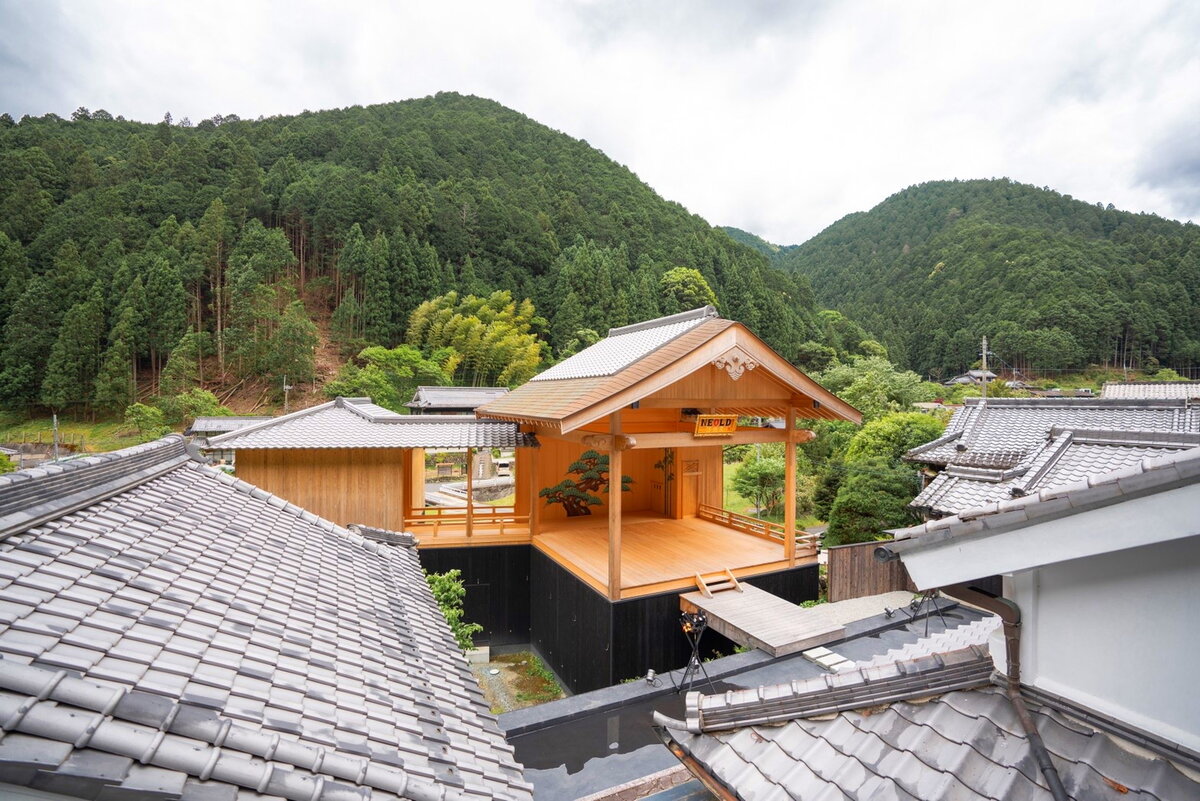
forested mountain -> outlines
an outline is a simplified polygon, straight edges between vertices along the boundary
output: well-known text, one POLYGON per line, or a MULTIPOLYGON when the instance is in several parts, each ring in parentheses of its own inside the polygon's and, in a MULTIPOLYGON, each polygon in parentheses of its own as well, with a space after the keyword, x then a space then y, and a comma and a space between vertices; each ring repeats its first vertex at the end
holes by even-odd
POLYGON ((781 248, 772 263, 809 279, 820 303, 842 312, 882 340, 894 361, 919 372, 955 373, 977 359, 980 337, 988 334, 992 351, 1008 362, 1021 367, 1066 368, 1103 363, 1184 367, 1200 363, 1200 227, 1081 202, 1056 192, 1006 180, 928 182, 899 192, 867 212, 848 215, 802 245, 781 248))
POLYGON ((250 121, 231 116, 144 124, 81 108, 69 119, 0 116, 0 401, 9 408, 49 407, 119 411, 140 392, 179 393, 198 383, 308 379, 320 321, 349 355, 373 344, 391 347, 409 340, 410 315, 424 301, 457 293, 427 309, 418 331, 426 357, 442 345, 482 352, 438 355, 446 372, 466 380, 522 374, 488 362, 506 341, 524 366, 547 363, 610 327, 669 313, 715 296, 723 313, 750 325, 790 359, 826 338, 806 279, 769 268, 768 258, 658 195, 630 172, 588 145, 488 100, 441 93, 424 99, 250 121), (464 321, 464 308, 489 317, 488 332, 464 321))

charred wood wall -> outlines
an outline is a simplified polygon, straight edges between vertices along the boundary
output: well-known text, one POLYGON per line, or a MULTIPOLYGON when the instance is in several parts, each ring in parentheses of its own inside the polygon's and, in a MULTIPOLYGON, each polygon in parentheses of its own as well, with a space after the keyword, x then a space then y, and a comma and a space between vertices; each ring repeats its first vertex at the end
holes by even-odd
MULTIPOLYGON (((531 642, 573 693, 585 692, 644 675, 650 667, 659 672, 685 667, 691 649, 679 626, 679 591, 670 592, 612 603, 537 549, 531 551, 531 642)), ((819 589, 818 566, 810 565, 753 578, 746 582, 796 603, 817 598, 819 589)), ((705 656, 732 654, 735 644, 712 630, 706 632, 701 644, 705 656)))
POLYGON ((465 620, 483 625, 484 631, 474 638, 477 645, 499 645, 522 644, 530 641, 530 545, 460 548, 432 548, 419 550, 422 565, 427 571, 440 573, 456 568, 460 570, 466 591, 464 602, 465 620))

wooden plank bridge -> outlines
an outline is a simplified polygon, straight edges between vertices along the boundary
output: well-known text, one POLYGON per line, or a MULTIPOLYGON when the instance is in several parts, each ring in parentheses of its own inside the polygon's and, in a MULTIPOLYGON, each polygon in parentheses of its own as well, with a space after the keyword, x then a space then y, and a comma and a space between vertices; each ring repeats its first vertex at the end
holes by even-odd
POLYGON ((696 577, 698 590, 680 594, 680 609, 685 612, 704 611, 710 628, 739 644, 760 649, 773 656, 790 654, 842 638, 845 632, 844 626, 831 618, 822 607, 803 608, 754 586, 738 582, 729 571, 696 577))

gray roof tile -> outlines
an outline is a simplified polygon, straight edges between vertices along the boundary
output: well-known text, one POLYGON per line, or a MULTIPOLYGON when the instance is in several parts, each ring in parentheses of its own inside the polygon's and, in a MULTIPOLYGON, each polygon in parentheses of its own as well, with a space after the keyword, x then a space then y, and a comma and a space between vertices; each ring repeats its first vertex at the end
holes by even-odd
POLYGON ((472 410, 509 392, 507 387, 461 387, 419 386, 410 402, 404 404, 408 407, 416 409, 461 409, 472 410))
POLYGON ((414 549, 374 543, 181 456, 182 440, 175 438, 37 478, 25 475, 0 481, 0 509, 9 489, 67 477, 57 485, 76 498, 60 514, 9 534, 0 545, 0 642, 0 780, 125 801, 137 798, 241 798, 243 790, 263 787, 268 797, 309 798, 323 781, 322 796, 393 799, 407 780, 411 796, 530 798, 530 792, 431 596, 414 549), (141 479, 111 493, 127 456, 141 479), (144 457, 156 451, 166 470, 144 457), (88 471, 104 471, 99 483, 88 471))
MULTIPOLYGON (((954 692, 919 702, 904 701, 865 711, 846 711, 825 719, 794 719, 780 726, 748 726, 728 731, 697 734, 670 727, 667 734, 711 775, 746 799, 816 798, 1023 799, 1050 798, 1009 700, 994 686, 954 692)), ((1033 717, 1072 798, 1110 798, 1114 782, 1129 789, 1122 797, 1151 799, 1190 798, 1200 793, 1200 783, 1170 762, 1117 742, 1115 738, 1051 709, 1030 703, 1033 717)))
POLYGON ((1200 399, 1200 381, 1134 381, 1130 382, 1106 382, 1102 389, 1101 397, 1106 398, 1131 399, 1200 399))
POLYGON ((610 329, 608 336, 537 375, 530 381, 543 381, 608 376, 616 373, 660 348, 704 322, 717 316, 716 310, 709 305, 698 309, 619 328, 610 329))
MULTIPOLYGON (((480 447, 511 448, 533 445, 537 442, 532 436, 520 433, 517 425, 510 422, 444 415, 401 415, 370 403, 368 399, 339 399, 211 438, 209 446, 230 449, 298 448, 455 448, 480 447)), ((286 505, 280 498, 272 500, 286 505)))

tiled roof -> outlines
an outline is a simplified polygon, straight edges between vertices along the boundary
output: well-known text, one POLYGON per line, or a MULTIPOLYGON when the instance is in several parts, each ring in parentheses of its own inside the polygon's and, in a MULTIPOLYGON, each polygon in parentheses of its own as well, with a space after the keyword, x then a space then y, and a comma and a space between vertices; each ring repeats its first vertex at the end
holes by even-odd
POLYGON ((718 313, 711 305, 702 308, 619 328, 610 329, 608 336, 534 377, 530 381, 547 381, 598 377, 612 375, 708 320, 716 318, 718 313))
POLYGON ((1200 381, 1164 381, 1160 382, 1146 381, 1134 382, 1106 382, 1103 387, 1101 397, 1106 398, 1135 399, 1200 399, 1200 381))
POLYGON ((1048 439, 1018 461, 968 450, 933 479, 910 504, 914 507, 942 515, 951 515, 988 504, 1038 492, 1140 464, 1142 460, 1200 446, 1200 434, 1161 432, 1074 430, 1055 427, 1050 430, 1048 439))
MULTIPOLYGON (((975 622, 926 637, 883 655, 812 679, 708 695, 688 693, 683 721, 655 714, 666 742, 696 774, 715 781, 740 799, 920 799, 1002 800, 1051 798, 1010 700, 997 687, 989 686, 994 665, 985 643, 1000 621, 990 615, 975 622)), ((1154 799, 1193 798, 1200 789, 1199 774, 1185 772, 1173 759, 1193 770, 1192 756, 1160 742, 1170 760, 1156 756, 1111 731, 1103 731, 1071 715, 1069 705, 1056 709, 1036 703, 1041 696, 1032 692, 1025 702, 1072 799, 1123 797, 1154 799)))
MULTIPOLYGON (((892 799, 903 800, 957 799, 975 801, 1006 799, 1047 799, 1051 797, 1010 701, 999 688, 987 686, 816 718, 795 718, 782 725, 750 725, 722 731, 693 733, 681 728, 667 728, 668 737, 705 772, 746 801, 765 799, 892 799)), ((1026 702, 1071 798, 1185 799, 1198 797, 1200 784, 1171 763, 1119 742, 1112 736, 1050 708, 1026 702)))
POLYGON ((507 387, 459 387, 419 386, 414 394, 413 399, 405 406, 417 409, 473 409, 505 394, 509 391, 507 387))
POLYGON ((190 435, 197 432, 216 433, 222 433, 236 430, 272 419, 270 416, 203 416, 195 419, 184 433, 190 435))
POLYGON ((985 529, 999 530, 1039 518, 1046 518, 1111 503, 1122 496, 1135 495, 1173 486, 1200 482, 1200 447, 1190 447, 1150 457, 1145 457, 1135 463, 1110 472, 1095 474, 1069 482, 1041 488, 1031 487, 1025 495, 998 500, 987 500, 952 516, 928 521, 920 525, 892 531, 897 541, 886 545, 888 550, 899 552, 919 544, 927 544, 962 535, 973 534, 985 529))
POLYGON ((531 437, 520 433, 516 423, 441 415, 402 415, 371 403, 365 398, 339 398, 334 401, 208 439, 209 446, 234 449, 303 448, 455 448, 478 447, 513 448, 535 444, 531 437))
POLYGON ((1200 409, 1181 401, 1151 401, 1096 399, 988 399, 968 398, 954 414, 943 437, 907 452, 905 459, 935 465, 948 465, 975 452, 1018 452, 1026 456, 1042 446, 1051 428, 1063 428, 1200 433, 1200 409))
POLYGON ((156 443, 40 471, 26 471, 0 479, 0 507, 10 524, 22 513, 6 502, 24 492, 30 525, 9 525, 0 554, 0 781, 66 795, 117 800, 182 798, 186 801, 245 798, 330 799, 531 798, 531 793, 426 585, 415 550, 365 539, 241 481, 187 459, 182 439, 174 435, 156 443), (43 501, 37 487, 51 484, 55 491, 43 501))

